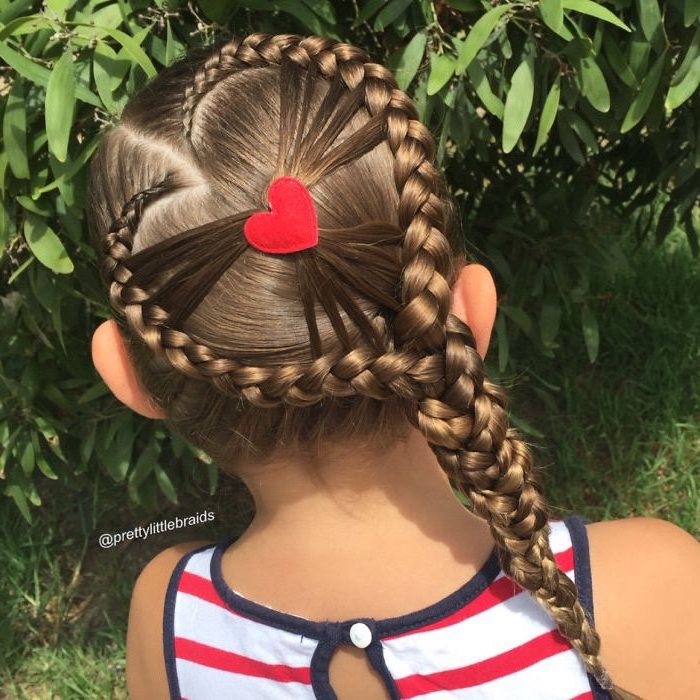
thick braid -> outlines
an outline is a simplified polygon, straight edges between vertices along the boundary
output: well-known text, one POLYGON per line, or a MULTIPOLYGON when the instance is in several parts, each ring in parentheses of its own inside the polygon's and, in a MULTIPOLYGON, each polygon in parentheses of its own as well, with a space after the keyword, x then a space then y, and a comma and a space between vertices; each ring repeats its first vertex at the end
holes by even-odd
POLYGON ((612 681, 598 658, 600 639, 587 617, 578 597, 576 586, 557 565, 549 544, 548 509, 534 471, 529 450, 508 425, 502 394, 484 378, 483 363, 475 348, 473 336, 465 324, 449 313, 452 266, 448 264, 449 244, 441 231, 440 202, 435 194, 437 175, 432 165, 433 141, 426 131, 409 123, 404 141, 396 149, 396 178, 401 198, 399 209, 402 227, 407 227, 404 246, 403 299, 405 306, 397 315, 394 326, 396 347, 422 347, 429 351, 444 343, 446 390, 439 395, 427 384, 425 397, 419 401, 413 421, 425 435, 443 467, 457 485, 472 501, 475 513, 487 520, 496 543, 504 572, 521 587, 531 592, 554 619, 560 632, 575 646, 587 668, 606 689, 613 689, 612 681))

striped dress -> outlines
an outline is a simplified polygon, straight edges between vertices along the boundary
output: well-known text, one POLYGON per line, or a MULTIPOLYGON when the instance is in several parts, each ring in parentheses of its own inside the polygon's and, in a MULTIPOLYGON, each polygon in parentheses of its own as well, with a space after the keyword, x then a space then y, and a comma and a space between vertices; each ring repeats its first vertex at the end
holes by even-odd
MULTIPOLYGON (((240 596, 223 581, 220 558, 230 542, 189 552, 176 567, 167 592, 164 619, 164 651, 171 699, 180 700, 311 700, 336 700, 328 675, 330 660, 339 644, 349 644, 364 649, 369 661, 384 681, 390 699, 417 698, 424 700, 607 700, 609 696, 588 673, 573 647, 556 629, 554 621, 528 594, 504 576, 495 549, 480 570, 455 593, 420 611, 389 619, 358 618, 340 622, 317 622, 280 612, 240 596)), ((591 579, 585 520, 576 514, 563 520, 550 520, 550 543, 558 564, 579 587, 584 608, 593 620, 591 579)))

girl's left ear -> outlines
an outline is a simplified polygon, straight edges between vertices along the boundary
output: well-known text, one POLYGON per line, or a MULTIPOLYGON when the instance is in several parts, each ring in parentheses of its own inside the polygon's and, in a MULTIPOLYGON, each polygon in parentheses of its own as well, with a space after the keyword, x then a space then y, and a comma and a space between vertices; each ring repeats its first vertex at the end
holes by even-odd
POLYGON ((166 414, 140 384, 127 353, 123 340, 116 322, 110 319, 102 323, 95 331, 92 338, 92 360, 97 371, 115 396, 123 403, 138 413, 148 418, 159 419, 167 418, 166 414))
POLYGON ((467 264, 461 268, 459 275, 452 289, 452 302, 451 311, 468 325, 474 336, 479 354, 484 358, 487 352, 495 320, 497 305, 497 294, 493 277, 487 268, 479 264, 467 264))

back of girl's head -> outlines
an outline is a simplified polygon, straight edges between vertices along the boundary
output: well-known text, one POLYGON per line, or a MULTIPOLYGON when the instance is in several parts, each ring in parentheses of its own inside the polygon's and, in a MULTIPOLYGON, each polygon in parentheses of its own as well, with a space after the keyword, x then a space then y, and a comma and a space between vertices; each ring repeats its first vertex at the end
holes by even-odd
POLYGON ((406 429, 406 400, 421 396, 423 350, 393 354, 399 345, 443 347, 449 288, 454 276, 454 257, 461 252, 440 176, 431 161, 433 141, 388 71, 351 46, 320 38, 254 35, 242 41, 235 40, 213 52, 195 54, 164 71, 129 102, 119 125, 107 133, 92 166, 91 227, 106 255, 103 269, 114 306, 127 314, 126 335, 141 381, 166 411, 173 427, 230 469, 241 459, 264 459, 276 448, 308 450, 317 442, 355 437, 380 444, 406 429), (246 245, 242 227, 250 212, 265 209, 268 184, 281 174, 296 177, 308 186, 318 212, 319 246, 290 255, 269 255, 246 245), (418 298, 411 310, 402 311, 402 294, 418 298), (195 229, 189 245, 174 235, 195 229))
POLYGON ((92 166, 90 218, 112 304, 124 317, 123 332, 142 383, 166 412, 171 426, 232 471, 240 460, 265 460, 276 450, 305 451, 328 439, 383 444, 412 425, 421 430, 453 484, 470 498, 474 512, 488 521, 505 574, 536 597, 605 688, 612 684, 598 658, 600 641, 578 599, 576 587, 556 564, 548 540, 548 512, 528 450, 507 423, 503 394, 486 377, 469 328, 448 310, 457 264, 464 260, 450 202, 433 161, 433 141, 409 98, 397 88, 391 73, 354 47, 323 38, 256 34, 193 54, 163 72, 129 102, 120 124, 107 133, 92 166), (318 213, 319 244, 288 255, 267 254, 249 246, 242 229, 253 212, 267 209, 267 187, 278 176, 292 176, 307 185, 318 213))

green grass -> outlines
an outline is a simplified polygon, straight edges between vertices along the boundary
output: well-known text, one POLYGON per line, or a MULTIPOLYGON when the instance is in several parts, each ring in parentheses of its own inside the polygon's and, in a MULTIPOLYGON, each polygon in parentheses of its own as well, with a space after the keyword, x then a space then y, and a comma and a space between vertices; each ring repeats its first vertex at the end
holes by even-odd
MULTIPOLYGON (((554 517, 575 511, 595 520, 637 515, 664 517, 700 537, 700 311, 700 265, 677 238, 661 250, 648 245, 634 253, 628 245, 630 273, 613 281, 601 274, 589 292, 600 321, 601 347, 597 363, 589 363, 578 323, 563 323, 560 355, 553 361, 521 345, 512 348, 524 372, 513 392, 513 410, 547 437, 538 439, 536 447, 554 517), (533 390, 543 388, 537 376, 556 386, 545 400, 533 390)), ((181 505, 152 514, 128 505, 125 491, 101 478, 92 493, 70 494, 63 485, 47 481, 42 497, 44 504, 32 526, 27 526, 8 498, 0 502, 0 650, 0 698, 41 700, 59 698, 125 698, 124 641, 129 595, 139 569, 158 551, 178 541, 216 537, 243 529, 250 505, 226 485, 214 499, 204 494, 187 497, 181 505), (103 550, 96 544, 99 533, 120 531, 164 517, 196 513, 204 507, 216 511, 214 526, 175 531, 136 544, 127 542, 113 550, 103 550)))
POLYGON ((578 323, 565 323, 559 355, 555 361, 532 353, 525 357, 526 377, 515 389, 513 408, 546 437, 537 441, 537 451, 548 496, 555 512, 580 512, 594 521, 634 515, 667 518, 700 538, 700 273, 700 261, 693 259, 682 237, 676 235, 661 250, 650 243, 635 251, 627 244, 630 272, 612 281, 601 274, 590 290, 599 320, 601 341, 599 358, 593 365, 589 362, 578 323), (535 375, 556 386, 548 401, 534 398, 535 375))
POLYGON ((42 493, 43 507, 35 512, 34 523, 29 527, 9 498, 0 500, 0 654, 0 700, 109 699, 127 698, 125 678, 125 634, 130 594, 140 569, 158 552, 178 542, 197 539, 219 539, 242 530, 250 516, 248 499, 233 481, 225 480, 214 499, 206 494, 189 494, 179 506, 168 505, 155 514, 128 504, 126 490, 103 477, 96 479, 92 493, 70 493, 58 482, 45 482, 42 493), (97 539, 102 532, 116 533, 173 516, 191 516, 207 508, 216 514, 213 523, 155 534, 144 541, 127 541, 112 549, 101 549, 97 539))

